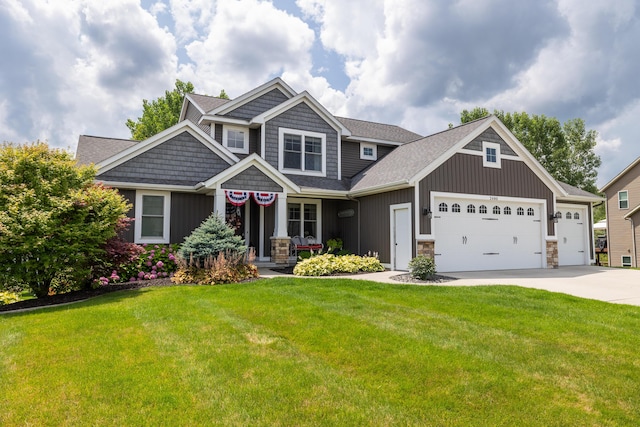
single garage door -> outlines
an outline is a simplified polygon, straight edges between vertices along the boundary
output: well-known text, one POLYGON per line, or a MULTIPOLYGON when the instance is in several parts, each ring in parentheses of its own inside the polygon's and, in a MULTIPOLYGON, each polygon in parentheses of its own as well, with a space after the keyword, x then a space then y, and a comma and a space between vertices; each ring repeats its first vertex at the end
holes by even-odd
POLYGON ((435 259, 437 271, 442 272, 539 268, 543 267, 543 229, 541 219, 543 213, 540 204, 528 202, 510 202, 448 198, 435 198, 433 220, 435 243, 435 259))
POLYGON ((557 206, 559 219, 556 225, 556 233, 558 237, 558 262, 560 266, 581 265, 589 264, 588 240, 587 211, 583 205, 570 205, 558 204, 557 206))

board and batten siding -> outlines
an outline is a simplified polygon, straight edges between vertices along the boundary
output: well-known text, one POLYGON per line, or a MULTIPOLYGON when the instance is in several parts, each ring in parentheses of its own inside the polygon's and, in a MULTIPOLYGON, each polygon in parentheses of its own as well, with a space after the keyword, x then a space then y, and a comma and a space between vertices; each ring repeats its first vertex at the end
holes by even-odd
MULTIPOLYGON (((607 241, 610 266, 619 267, 622 265, 622 255, 633 257, 633 237, 631 221, 625 220, 623 217, 640 204, 640 164, 638 164, 622 176, 610 186, 606 189, 605 193, 607 201, 607 231, 608 241, 607 241), (618 192, 628 190, 628 209, 620 209, 618 202, 618 192)), ((636 214, 632 219, 636 227, 635 231, 636 237, 636 244, 640 246, 640 215, 636 214)), ((636 253, 637 257, 635 265, 640 266, 640 253, 636 253)))
MULTIPOLYGON (((342 178, 351 178, 364 169, 374 163, 376 161, 360 159, 360 143, 351 141, 342 141, 341 145, 342 149, 342 178)), ((379 160, 393 150, 396 147, 381 145, 377 144, 377 159, 379 160)))
MULTIPOLYGON (((378 253, 380 261, 387 264, 391 262, 390 245, 390 206, 395 204, 412 203, 411 216, 413 219, 414 193, 413 187, 408 189, 397 190, 359 198, 361 211, 360 218, 360 238, 361 242, 360 249, 363 254, 370 251, 378 253)), ((412 235, 412 257, 415 257, 415 238, 413 220, 411 225, 412 235)))
POLYGON ((214 197, 199 194, 172 192, 171 197, 170 237, 170 243, 182 243, 185 237, 189 236, 204 220, 212 214, 214 206, 214 197))
POLYGON ((298 104, 267 122, 265 125, 266 154, 262 157, 275 168, 278 169, 279 153, 279 128, 286 128, 321 133, 326 135, 326 177, 332 179, 338 179, 338 132, 306 104, 303 102, 298 104))
POLYGON ((483 151, 482 141, 496 143, 500 145, 500 153, 503 155, 508 155, 515 156, 517 155, 513 150, 498 134, 493 128, 488 128, 477 137, 465 146, 464 148, 469 150, 476 151, 483 151))
POLYGON ((343 242, 343 248, 353 253, 358 253, 358 205, 356 202, 347 200, 333 200, 327 199, 322 201, 322 241, 326 248, 328 240, 334 238, 341 238, 343 242), (354 214, 350 217, 338 217, 338 212, 353 209, 354 214))
MULTIPOLYGON (((131 206, 131 209, 125 214, 129 218, 135 218, 135 207, 136 191, 127 189, 117 189, 118 193, 123 196, 126 200, 131 206)), ((129 227, 125 230, 120 233, 122 239, 128 242, 134 242, 135 235, 134 228, 134 224, 130 223, 129 227)))
MULTIPOLYGON (((479 156, 458 153, 451 157, 419 183, 419 207, 429 207, 431 191, 493 196, 529 198, 546 200, 548 212, 543 212, 541 218, 547 218, 547 229, 550 236, 554 234, 554 223, 548 219, 552 209, 554 197, 553 193, 533 172, 524 162, 502 159, 501 169, 483 167, 483 158, 479 156)), ((420 215, 420 234, 431 234, 431 222, 426 216, 420 215)), ((431 212, 435 212, 434 207, 430 207, 431 212)))

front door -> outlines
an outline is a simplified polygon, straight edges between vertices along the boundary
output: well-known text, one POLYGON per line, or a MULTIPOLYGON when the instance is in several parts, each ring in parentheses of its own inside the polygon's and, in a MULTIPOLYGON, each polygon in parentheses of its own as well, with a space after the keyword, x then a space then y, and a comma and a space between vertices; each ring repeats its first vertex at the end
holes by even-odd
POLYGON ((409 269, 408 265, 412 255, 411 232, 411 224, 410 205, 396 205, 391 207, 392 211, 392 222, 391 260, 392 268, 395 270, 407 271, 409 269))

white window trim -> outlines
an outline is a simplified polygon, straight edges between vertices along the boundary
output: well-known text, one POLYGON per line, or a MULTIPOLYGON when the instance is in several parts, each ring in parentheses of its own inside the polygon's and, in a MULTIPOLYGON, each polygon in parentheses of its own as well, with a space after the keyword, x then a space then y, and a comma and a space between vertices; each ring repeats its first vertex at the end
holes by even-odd
POLYGON ((170 243, 170 220, 171 192, 142 190, 136 191, 135 212, 134 230, 135 234, 135 243, 142 243, 165 244, 170 243), (163 226, 163 237, 142 237, 142 219, 143 197, 144 195, 157 196, 164 196, 164 208, 163 217, 164 221, 163 226))
POLYGON ((370 160, 374 161, 377 160, 377 144, 365 143, 361 142, 360 145, 360 159, 365 160, 370 160), (374 151, 372 155, 365 155, 364 151, 365 149, 366 148, 370 148, 374 151))
POLYGON ((280 127, 279 130, 279 141, 278 164, 278 170, 283 173, 297 175, 315 176, 326 177, 326 134, 308 131, 280 127), (303 137, 302 144, 302 152, 301 169, 290 169, 284 168, 284 135, 286 134, 299 135, 303 137), (305 165, 304 158, 305 150, 304 152, 305 143, 304 138, 308 136, 322 139, 321 140, 322 150, 321 171, 307 171, 304 169, 305 165))
POLYGON ((621 266, 624 267, 631 267, 632 265, 632 259, 631 255, 622 255, 621 258, 621 266), (629 258, 629 262, 627 263, 624 262, 625 258, 629 258))
POLYGON ((482 143, 483 165, 484 167, 497 168, 501 168, 501 159, 500 144, 491 142, 483 141, 482 143), (487 148, 491 148, 496 150, 496 162, 488 162, 486 154, 487 148))
MULTIPOLYGON (((304 221, 304 205, 311 204, 316 204, 316 210, 317 218, 316 222, 317 236, 312 236, 316 238, 316 242, 321 243, 322 241, 322 201, 318 199, 309 199, 291 198, 287 198, 287 227, 288 229, 289 217, 289 213, 288 204, 301 204, 301 231, 304 235, 303 225, 304 221)), ((294 236, 288 236, 291 237, 296 237, 294 236)))
POLYGON ((223 146, 233 153, 245 154, 249 154, 249 130, 250 129, 236 126, 223 125, 223 146), (241 149, 234 147, 228 147, 228 131, 236 131, 244 133, 244 147, 241 149))
POLYGON ((629 199, 628 190, 623 190, 618 192, 618 208, 622 210, 623 209, 629 209, 629 199), (626 194, 626 200, 621 200, 620 196, 621 196, 622 192, 626 194), (621 207, 621 201, 626 201, 627 205, 625 208, 621 207))

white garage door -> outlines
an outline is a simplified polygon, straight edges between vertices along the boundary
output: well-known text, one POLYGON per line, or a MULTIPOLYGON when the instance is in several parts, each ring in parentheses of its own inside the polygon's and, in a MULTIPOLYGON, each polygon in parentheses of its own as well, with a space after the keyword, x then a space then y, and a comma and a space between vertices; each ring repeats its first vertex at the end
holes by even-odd
POLYGON ((556 225, 558 240, 558 262, 560 266, 579 265, 586 265, 589 261, 587 231, 587 212, 585 207, 580 205, 564 205, 558 204, 557 208, 560 217, 556 225))
POLYGON ((539 268, 543 267, 543 229, 541 219, 543 214, 541 204, 448 198, 435 198, 433 220, 437 272, 442 272, 539 268))

